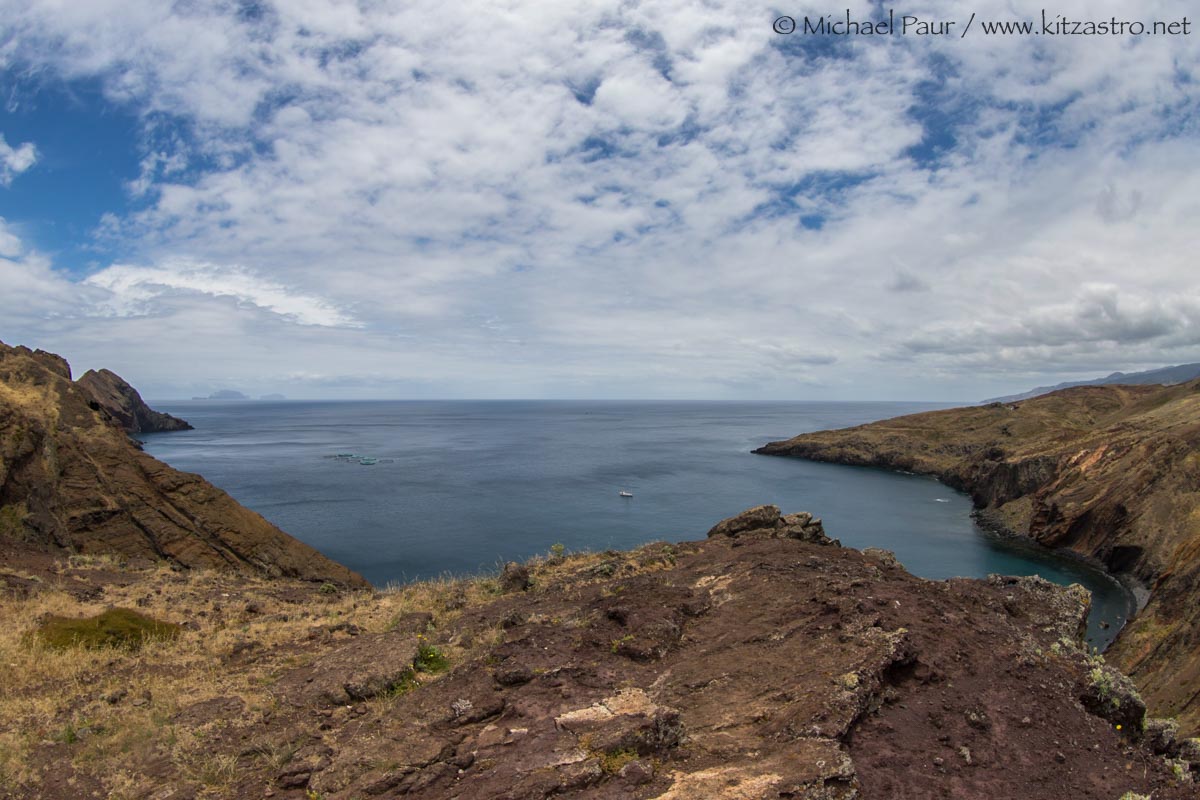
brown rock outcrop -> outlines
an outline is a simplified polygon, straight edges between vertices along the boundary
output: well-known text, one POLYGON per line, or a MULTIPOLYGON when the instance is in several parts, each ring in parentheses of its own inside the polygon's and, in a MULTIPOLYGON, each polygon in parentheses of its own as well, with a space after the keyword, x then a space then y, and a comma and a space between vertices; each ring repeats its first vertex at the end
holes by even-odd
POLYGON ((1154 715, 1178 717, 1189 735, 1200 731, 1200 557, 1200 459, 1200 381, 1174 386, 1091 386, 1068 389, 1029 400, 923 413, 842 430, 812 433, 766 445, 755 452, 838 463, 889 468, 936 476, 946 483, 970 494, 984 521, 1048 544, 1098 559, 1115 572, 1131 573, 1151 589, 1148 604, 1122 631, 1108 653, 1135 681, 1154 715))
POLYGON ((749 509, 719 523, 708 532, 707 537, 721 536, 734 538, 741 537, 791 538, 818 544, 841 544, 835 540, 829 539, 825 534, 822 521, 805 512, 784 515, 776 505, 764 505, 749 509))
POLYGON ((286 534, 198 476, 179 472, 141 452, 122 430, 112 424, 89 392, 70 380, 70 369, 60 357, 0 343, 0 565, 37 553, 106 553, 129 559, 167 560, 188 567, 210 567, 366 586, 361 577, 286 534))
MULTIPOLYGON (((11 796, 47 800, 111 795, 116 784, 133 797, 152 797, 171 786, 180 796, 440 800, 587 798, 595 800, 892 800, 896 798, 1000 798, 1114 800, 1128 792, 1163 800, 1194 798, 1200 749, 1154 723, 1142 738, 1140 713, 1117 675, 1079 646, 1089 595, 1038 579, 922 581, 885 557, 750 528, 700 541, 529 562, 530 590, 501 593, 498 578, 412 585, 381 593, 329 593, 283 580, 208 573, 184 577, 166 573, 167 585, 110 585, 104 593, 115 603, 146 597, 145 611, 176 623, 195 615, 175 647, 97 662, 98 678, 49 686, 29 658, 7 681, 37 701, 13 707, 24 716, 0 716, 0 734, 21 747, 23 765, 9 782, 11 796), (59 731, 74 718, 73 738, 12 735, 34 724, 59 731), (93 734, 141 747, 132 753, 88 741, 93 734), (253 601, 254 615, 224 606, 232 594, 253 601), (43 721, 45 707, 62 709, 51 725, 43 721)), ((760 508, 723 529, 777 516, 760 508)))
POLYGON ((106 369, 87 371, 75 383, 84 389, 98 405, 110 414, 115 422, 131 434, 188 430, 192 428, 189 423, 171 415, 153 410, 144 402, 137 390, 116 374, 106 369))

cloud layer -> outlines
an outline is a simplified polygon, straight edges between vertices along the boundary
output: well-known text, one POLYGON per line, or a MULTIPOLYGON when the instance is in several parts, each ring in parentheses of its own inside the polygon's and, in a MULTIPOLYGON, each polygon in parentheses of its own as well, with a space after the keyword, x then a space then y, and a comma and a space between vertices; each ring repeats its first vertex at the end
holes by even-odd
MULTIPOLYGON (((226 383, 294 394, 455 394, 535 396, 974 397, 1066 377, 1200 359, 1193 257, 1200 188, 1195 164, 1198 52, 1190 37, 809 40, 773 34, 774 9, 735 2, 560 2, 358 4, 315 1, 211 5, 97 0, 63 15, 56 3, 0 0, 13 34, 0 49, 0 64, 68 80, 100 79, 110 100, 143 115, 146 152, 128 191, 141 202, 112 212, 94 234, 133 255, 84 276, 59 274, 9 226, 0 229, 0 281, 30 297, 5 309, 5 336, 122 368, 163 394, 226 383)), ((1035 18, 1040 9, 984 0, 970 9, 983 19, 1035 18)), ((0 142, 5 181, 33 164, 35 142, 12 149, 0 142)), ((1139 5, 1139 19, 1174 20, 1188 11, 1182 2, 1139 5)), ((1067 1, 1059 12, 1097 19, 1128 10, 1067 1)), ((947 20, 966 17, 958 4, 929 1, 914 13, 947 20)), ((871 5, 851 2, 852 12, 866 19, 871 5)))

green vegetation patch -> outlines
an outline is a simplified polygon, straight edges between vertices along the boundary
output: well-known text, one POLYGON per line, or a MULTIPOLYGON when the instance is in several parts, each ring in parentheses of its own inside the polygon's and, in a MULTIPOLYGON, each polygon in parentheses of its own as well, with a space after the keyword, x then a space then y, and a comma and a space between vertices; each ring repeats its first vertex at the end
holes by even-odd
POLYGON ((423 635, 419 635, 418 653, 413 662, 414 669, 419 672, 428 673, 439 673, 449 668, 449 660, 438 648, 425 640, 423 635))
POLYGON ((603 752, 599 754, 599 764, 602 771, 606 774, 610 775, 619 773, 622 768, 629 763, 638 758, 638 754, 635 750, 628 748, 621 748, 603 752))
POLYGON ((158 621, 130 609, 113 608, 93 617, 77 618, 54 616, 48 617, 32 634, 47 646, 56 649, 66 649, 72 647, 99 648, 110 647, 135 651, 148 641, 174 639, 180 634, 181 627, 175 624, 158 621))

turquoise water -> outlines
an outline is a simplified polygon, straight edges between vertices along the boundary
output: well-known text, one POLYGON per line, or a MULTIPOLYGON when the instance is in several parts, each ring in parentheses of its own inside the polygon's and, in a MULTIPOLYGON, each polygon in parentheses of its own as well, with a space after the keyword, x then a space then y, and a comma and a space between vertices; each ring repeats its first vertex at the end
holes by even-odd
POLYGON ((1117 582, 1087 564, 985 534, 972 522, 970 499, 932 479, 883 471, 752 455, 752 448, 806 431, 842 427, 942 406, 916 403, 744 403, 505 401, 377 402, 200 402, 157 403, 157 407, 191 421, 196 430, 146 436, 146 451, 180 469, 197 472, 286 531, 361 573, 377 585, 450 573, 472 573, 543 552, 558 542, 570 549, 625 549, 654 540, 700 539, 715 522, 756 504, 774 503, 787 512, 809 510, 824 519, 827 532, 849 546, 890 548, 910 571, 926 578, 981 577, 989 573, 1038 574, 1060 583, 1083 582, 1096 598, 1088 640, 1103 648, 1130 611, 1130 596, 1117 582), (350 453, 373 462, 332 457, 350 453))

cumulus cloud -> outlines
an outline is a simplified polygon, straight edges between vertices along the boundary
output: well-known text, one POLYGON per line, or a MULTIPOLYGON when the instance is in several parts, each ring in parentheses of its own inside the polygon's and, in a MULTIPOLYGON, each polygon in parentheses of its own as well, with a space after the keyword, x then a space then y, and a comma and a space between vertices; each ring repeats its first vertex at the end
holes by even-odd
POLYGON ((34 144, 30 142, 23 143, 14 148, 7 143, 4 136, 0 133, 0 185, 5 186, 10 185, 14 177, 31 168, 37 161, 38 157, 37 150, 34 144))
MULTIPOLYGON (((188 369, 222 380, 265 373, 326 388, 336 381, 399 394, 427 384, 471 394, 470 374, 513 394, 671 394, 987 396, 1033 376, 1094 367, 1103 372, 1153 361, 1200 360, 1191 308, 1175 298, 1196 295, 1190 235, 1200 196, 1194 161, 1197 51, 1181 37, 1076 41, 1017 36, 938 41, 910 37, 821 43, 773 34, 768 11, 744 3, 673 0, 469 3, 450 14, 433 1, 353 6, 319 0, 238 6, 97 0, 66 16, 49 2, 5 3, 8 62, 102 83, 108 96, 153 120, 177 120, 173 135, 152 137, 128 191, 141 201, 106 218, 102 233, 141 266, 105 265, 76 285, 111 344, 154 329, 171 356, 141 362, 163 386, 185 352, 188 369), (278 356, 230 361, 215 348, 255 341, 278 356)), ((983 19, 1035 19, 1040 6, 983 0, 972 9, 983 19)), ((1130 15, 1115 5, 1068 1, 1057 11, 1080 16, 1130 15)), ((1163 0, 1138 6, 1139 18, 1172 20, 1187 9, 1163 0)), ((960 4, 933 0, 921 14, 958 20, 960 4)), ((64 331, 38 323, 36 331, 79 347, 64 331)), ((871 3, 850 2, 854 15, 870 15, 871 3)))

